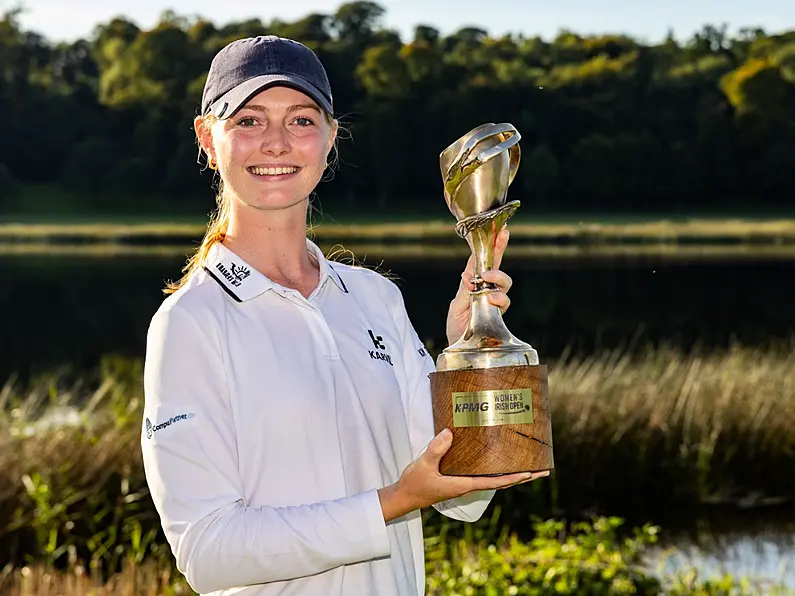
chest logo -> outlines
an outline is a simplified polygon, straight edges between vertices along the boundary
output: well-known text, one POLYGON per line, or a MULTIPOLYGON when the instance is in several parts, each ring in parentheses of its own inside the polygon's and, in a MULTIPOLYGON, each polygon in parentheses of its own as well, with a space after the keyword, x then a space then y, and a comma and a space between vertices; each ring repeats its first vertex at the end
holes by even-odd
POLYGON ((393 364, 390 355, 386 351, 386 346, 384 345, 382 336, 376 336, 373 331, 368 329, 369 336, 374 346, 374 350, 369 350, 370 359, 379 360, 388 363, 391 367, 393 364))

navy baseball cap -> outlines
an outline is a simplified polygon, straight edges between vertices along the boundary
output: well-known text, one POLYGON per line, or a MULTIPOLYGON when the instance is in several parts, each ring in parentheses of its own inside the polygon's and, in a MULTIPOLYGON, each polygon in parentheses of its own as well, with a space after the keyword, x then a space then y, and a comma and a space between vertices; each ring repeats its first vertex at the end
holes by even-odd
POLYGON ((231 117, 252 97, 266 88, 278 85, 286 86, 299 90, 310 97, 329 114, 333 114, 333 100, 330 86, 325 69, 315 53, 303 44, 292 40, 271 35, 241 39, 228 44, 217 53, 211 64, 204 88, 201 107, 203 117, 211 113, 221 120, 231 117))

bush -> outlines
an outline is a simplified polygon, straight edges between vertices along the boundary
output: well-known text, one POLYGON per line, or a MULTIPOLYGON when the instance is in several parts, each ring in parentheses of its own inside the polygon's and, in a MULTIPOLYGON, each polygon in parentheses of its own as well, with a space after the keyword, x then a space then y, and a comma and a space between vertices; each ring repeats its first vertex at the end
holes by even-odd
POLYGON ((622 521, 617 518, 600 518, 591 523, 577 522, 565 533, 565 523, 558 521, 537 522, 534 526, 535 537, 529 542, 521 542, 515 537, 503 539, 496 545, 481 541, 473 543, 463 538, 452 542, 445 541, 443 536, 429 538, 427 555, 428 595, 456 594, 476 596, 558 594, 624 594, 655 595, 661 592, 661 581, 643 567, 641 558, 646 546, 655 543, 658 529, 650 525, 635 530, 635 537, 620 541, 616 535, 622 521))

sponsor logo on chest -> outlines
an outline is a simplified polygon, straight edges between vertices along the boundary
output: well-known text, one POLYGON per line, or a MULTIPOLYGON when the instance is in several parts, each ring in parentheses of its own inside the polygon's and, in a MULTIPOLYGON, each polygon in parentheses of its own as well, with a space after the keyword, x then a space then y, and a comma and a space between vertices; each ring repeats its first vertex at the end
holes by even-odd
POLYGON ((370 358, 373 360, 377 360, 385 362, 392 366, 394 366, 392 362, 391 355, 386 352, 386 347, 383 343, 383 336, 376 336, 373 331, 368 329, 369 336, 374 346, 374 350, 368 350, 370 358))

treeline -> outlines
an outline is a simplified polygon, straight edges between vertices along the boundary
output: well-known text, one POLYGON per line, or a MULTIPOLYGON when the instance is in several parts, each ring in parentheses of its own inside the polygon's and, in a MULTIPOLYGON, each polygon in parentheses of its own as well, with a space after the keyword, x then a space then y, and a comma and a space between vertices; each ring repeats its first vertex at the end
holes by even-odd
POLYGON ((514 123, 523 135, 523 161, 511 195, 526 202, 523 211, 604 211, 788 207, 795 195, 795 31, 774 36, 752 28, 730 37, 725 28, 706 26, 685 43, 670 39, 653 46, 622 35, 582 36, 565 30, 552 40, 519 36, 493 37, 479 28, 464 28, 446 37, 430 26, 418 25, 409 41, 381 25, 385 9, 373 2, 348 2, 331 14, 311 14, 295 22, 250 20, 223 25, 166 12, 156 27, 145 31, 123 17, 98 26, 89 38, 60 44, 21 28, 16 11, 0 15, 0 210, 15 190, 30 183, 47 183, 73 191, 84 211, 143 210, 167 202, 172 212, 196 213, 196 196, 211 197, 209 172, 201 173, 192 128, 209 62, 216 51, 234 38, 269 33, 297 39, 314 48, 326 66, 334 89, 337 112, 352 134, 340 142, 340 166, 333 179, 320 187, 321 198, 356 209, 423 209, 440 201, 439 151, 470 128, 486 121, 514 123), (135 201, 118 201, 125 194, 135 201))

